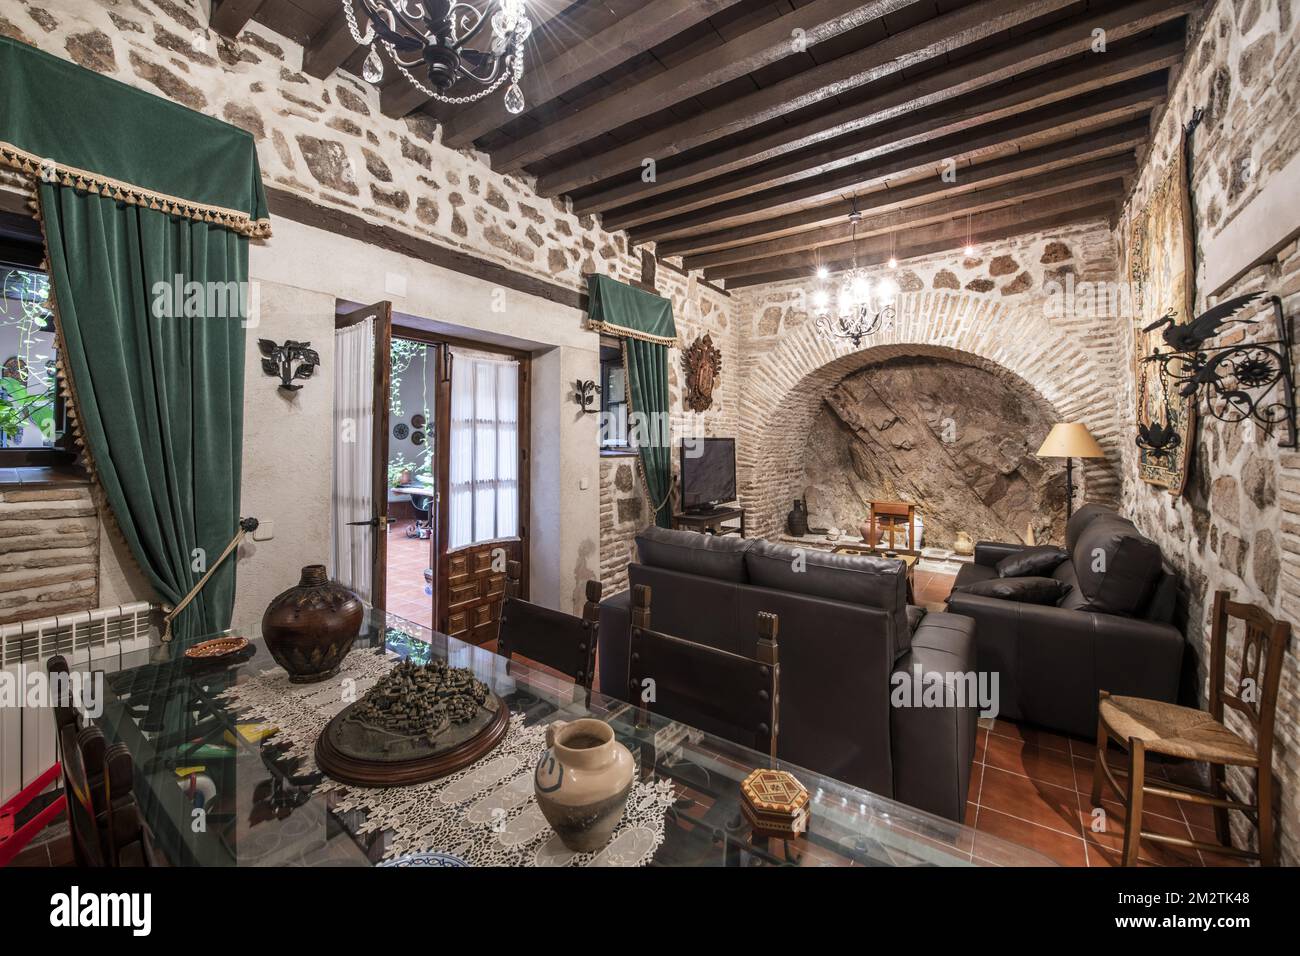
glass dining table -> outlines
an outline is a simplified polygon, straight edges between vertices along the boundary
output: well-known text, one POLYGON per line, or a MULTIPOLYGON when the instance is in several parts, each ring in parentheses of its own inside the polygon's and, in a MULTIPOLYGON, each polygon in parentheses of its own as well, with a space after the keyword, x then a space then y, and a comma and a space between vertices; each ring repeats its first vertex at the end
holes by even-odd
MULTIPOLYGON (((659 866, 1052 866, 1042 854, 794 765, 776 761, 743 746, 594 693, 527 662, 511 660, 370 607, 352 652, 366 651, 390 661, 444 659, 450 666, 471 668, 529 726, 590 716, 606 721, 636 760, 641 780, 673 788, 662 840, 647 863, 659 866), (771 766, 791 773, 809 790, 807 831, 793 840, 754 835, 741 809, 741 783, 754 769, 771 766)), ((236 866, 272 865, 373 866, 393 855, 393 835, 346 799, 347 789, 330 789, 312 760, 291 752, 276 735, 262 736, 248 714, 231 704, 230 692, 276 667, 255 625, 201 638, 233 635, 248 638, 250 645, 233 660, 195 663, 175 643, 121 655, 105 668, 105 697, 99 723, 110 743, 123 742, 134 757, 136 796, 158 848, 173 865, 236 866), (197 813, 196 791, 211 797, 197 813)))

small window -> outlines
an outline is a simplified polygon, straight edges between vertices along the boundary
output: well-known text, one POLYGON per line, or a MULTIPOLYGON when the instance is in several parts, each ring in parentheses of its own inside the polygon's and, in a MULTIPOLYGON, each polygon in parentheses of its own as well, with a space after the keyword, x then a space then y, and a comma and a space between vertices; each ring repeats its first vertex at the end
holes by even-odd
POLYGON ((626 377, 621 348, 617 346, 601 346, 601 397, 600 446, 602 451, 620 451, 629 449, 628 430, 628 411, 626 377))
MULTIPOLYGON (((36 269, 0 262, 0 450, 26 453, 56 450, 63 433, 63 418, 56 373, 56 346, 48 275, 36 269)), ((26 463, 37 463, 40 457, 27 455, 26 463)))

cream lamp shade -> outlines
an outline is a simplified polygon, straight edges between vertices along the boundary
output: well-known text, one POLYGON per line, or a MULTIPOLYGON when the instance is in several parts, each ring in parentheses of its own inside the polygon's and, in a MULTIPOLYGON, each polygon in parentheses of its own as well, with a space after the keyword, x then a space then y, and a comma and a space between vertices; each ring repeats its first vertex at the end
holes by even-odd
POLYGON ((1037 453, 1038 457, 1063 458, 1104 458, 1105 453, 1083 423, 1059 423, 1054 425, 1037 453))

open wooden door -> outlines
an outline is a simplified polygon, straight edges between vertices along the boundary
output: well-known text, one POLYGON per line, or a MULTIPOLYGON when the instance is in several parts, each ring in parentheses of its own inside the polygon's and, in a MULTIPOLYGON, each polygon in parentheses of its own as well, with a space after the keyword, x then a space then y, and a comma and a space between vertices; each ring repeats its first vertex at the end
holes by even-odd
POLYGON ((505 590, 507 562, 519 561, 523 569, 521 596, 527 598, 527 546, 529 423, 528 383, 529 363, 527 353, 486 351, 484 346, 469 342, 457 348, 444 343, 438 399, 437 581, 434 618, 438 630, 469 643, 480 644, 496 639, 505 590))
POLYGON ((390 302, 382 302, 336 316, 334 385, 335 407, 335 449, 333 465, 333 517, 331 575, 377 608, 386 606, 386 577, 388 510, 387 479, 392 307, 390 302))

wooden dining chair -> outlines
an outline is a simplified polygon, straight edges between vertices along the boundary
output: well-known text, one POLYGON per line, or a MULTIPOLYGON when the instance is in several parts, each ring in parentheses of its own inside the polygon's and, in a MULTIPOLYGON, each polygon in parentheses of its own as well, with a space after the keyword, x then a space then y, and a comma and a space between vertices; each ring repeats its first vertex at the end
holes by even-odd
POLYGON ((748 739, 735 740, 776 759, 779 734, 779 703, 778 620, 775 614, 760 612, 757 616, 758 635, 757 660, 651 630, 651 587, 644 585, 633 587, 629 659, 629 700, 638 703, 641 726, 646 724, 645 715, 650 712, 686 723, 704 718, 715 724, 733 728, 748 739))
POLYGON ((1097 746, 1091 804, 1100 806, 1103 782, 1109 783, 1126 809, 1123 865, 1137 865, 1141 839, 1259 860, 1264 867, 1276 864, 1273 800, 1272 756, 1276 704, 1284 654, 1290 635, 1290 624, 1278 621, 1258 606, 1234 603, 1226 590, 1215 594, 1210 653, 1210 696, 1208 712, 1153 700, 1100 693, 1097 746), (1148 794, 1214 807, 1217 845, 1141 830, 1144 795, 1148 794), (1154 786, 1144 780, 1147 753, 1209 763, 1213 790, 1210 794, 1169 782, 1154 786), (1241 811, 1258 828, 1258 853, 1231 846, 1227 811, 1241 811), (1228 797, 1225 780, 1228 765, 1255 769, 1255 802, 1241 802, 1228 797), (1229 621, 1241 621, 1245 626, 1239 672, 1230 688, 1226 665, 1229 621), (1128 782, 1120 784, 1107 762, 1107 747, 1112 739, 1131 754, 1128 782), (1224 725, 1225 707, 1235 711, 1254 731, 1253 743, 1224 725))
POLYGON ((584 688, 589 704, 594 680, 596 647, 599 628, 599 606, 602 590, 599 582, 589 580, 586 584, 586 599, 582 616, 578 617, 528 602, 515 595, 506 597, 503 603, 499 626, 496 652, 508 660, 515 654, 558 671, 584 688))
POLYGON ((915 505, 905 502, 870 501, 870 538, 869 544, 873 549, 885 543, 879 539, 886 531, 877 532, 878 525, 886 529, 888 536, 888 550, 896 550, 896 534, 899 527, 905 524, 907 529, 906 550, 916 550, 915 517, 915 505))
POLYGON ((133 792, 134 770, 132 758, 125 744, 117 743, 110 746, 100 729, 92 725, 84 726, 72 702, 70 681, 57 679, 69 673, 67 662, 61 655, 47 661, 47 672, 55 689, 54 712, 74 856, 78 865, 91 867, 152 866, 155 862, 152 839, 133 792))

